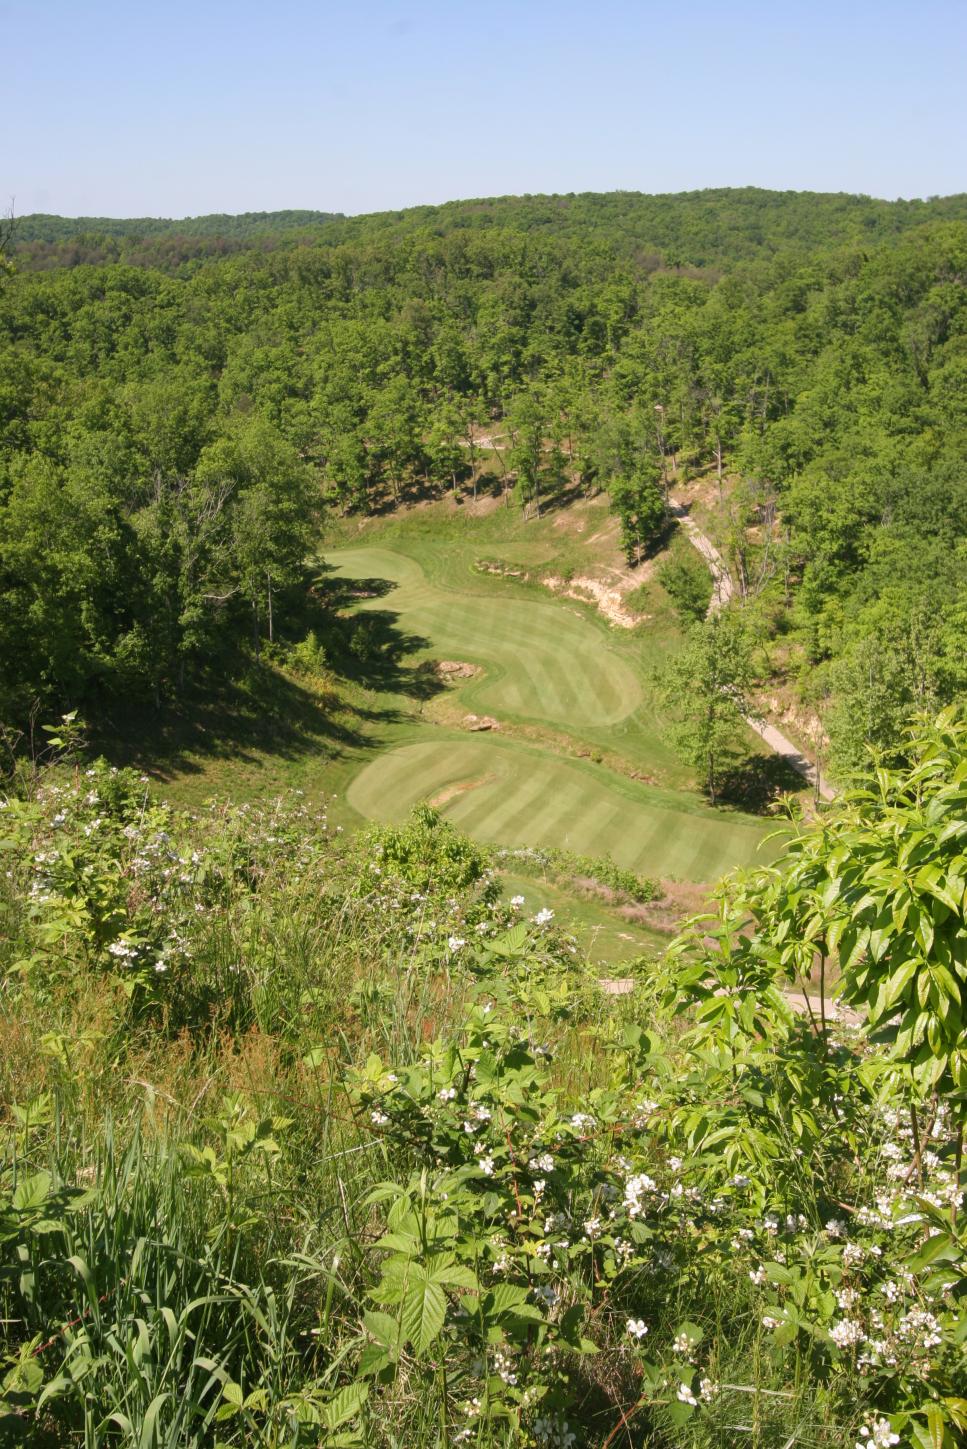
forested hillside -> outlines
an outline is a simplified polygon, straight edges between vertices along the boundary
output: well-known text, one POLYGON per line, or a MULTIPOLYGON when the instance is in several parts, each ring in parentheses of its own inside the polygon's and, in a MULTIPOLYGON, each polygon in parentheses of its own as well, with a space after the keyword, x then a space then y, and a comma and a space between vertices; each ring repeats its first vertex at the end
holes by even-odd
POLYGON ((967 1114, 967 197, 911 202, 754 191, 508 198, 349 219, 299 212, 170 222, 28 219, 0 261, 0 1437, 45 1449, 735 1449, 963 1449, 967 1427, 964 1136, 967 1114), (796 744, 779 756, 756 711, 790 703, 820 718, 822 780, 806 798, 796 744))
POLYGON ((580 239, 595 229, 619 252, 659 255, 665 263, 712 267, 788 250, 813 251, 851 243, 882 242, 932 220, 967 220, 967 195, 894 202, 843 193, 771 192, 753 187, 661 195, 622 192, 474 199, 355 217, 326 212, 292 211, 170 219, 68 218, 36 214, 19 219, 17 233, 19 250, 30 258, 32 244, 113 238, 135 242, 148 237, 216 238, 225 243, 255 236, 284 245, 323 241, 336 246, 388 233, 396 236, 427 231, 440 236, 459 230, 511 230, 528 233, 545 231, 580 239))
POLYGON ((304 566, 320 510, 371 512, 470 482, 479 449, 497 435, 504 441, 491 459, 528 509, 569 489, 610 494, 632 564, 668 530, 668 490, 697 473, 722 477, 729 561, 759 641, 781 643, 783 666, 826 711, 844 762, 856 757, 865 737, 889 744, 910 705, 939 705, 961 693, 967 525, 963 460, 967 438, 967 198, 890 203, 855 197, 745 191, 648 198, 630 194, 489 200, 344 221, 300 212, 191 223, 112 223, 100 237, 71 235, 96 223, 26 218, 0 298, 0 713, 21 722, 33 704, 94 710, 111 695, 161 700, 268 636, 304 631, 304 566))

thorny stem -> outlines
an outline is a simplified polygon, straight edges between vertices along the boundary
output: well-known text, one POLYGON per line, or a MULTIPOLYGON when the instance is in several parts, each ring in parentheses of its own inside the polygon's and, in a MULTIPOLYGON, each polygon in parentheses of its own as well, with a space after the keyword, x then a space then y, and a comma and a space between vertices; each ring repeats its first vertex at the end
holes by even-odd
POLYGON ((912 1167, 922 1187, 923 1182, 922 1163, 922 1151, 917 1111, 915 1105, 911 1104, 910 1110, 911 1124, 915 1152, 912 1167))

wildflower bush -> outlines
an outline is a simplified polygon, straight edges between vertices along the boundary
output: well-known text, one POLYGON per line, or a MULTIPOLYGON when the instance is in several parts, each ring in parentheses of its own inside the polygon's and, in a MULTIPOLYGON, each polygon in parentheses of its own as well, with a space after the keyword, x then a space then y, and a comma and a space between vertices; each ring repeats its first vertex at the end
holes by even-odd
POLYGON ((500 848, 495 853, 496 859, 502 863, 511 862, 516 870, 522 873, 568 882, 583 880, 609 889, 632 902, 643 904, 660 898, 663 892, 659 883, 620 866, 609 856, 586 856, 562 848, 544 847, 521 847, 516 849, 500 848))
POLYGON ((0 948, 0 1442, 38 1444, 424 1446, 809 1445, 956 1449, 967 1432, 967 1280, 963 1210, 966 730, 947 715, 919 726, 906 764, 794 832, 777 866, 731 879, 628 998, 607 997, 554 918, 500 902, 490 856, 424 808, 403 826, 346 838, 297 796, 262 810, 216 806, 193 818, 160 805, 136 773, 68 760, 23 777, 4 797, 0 948))

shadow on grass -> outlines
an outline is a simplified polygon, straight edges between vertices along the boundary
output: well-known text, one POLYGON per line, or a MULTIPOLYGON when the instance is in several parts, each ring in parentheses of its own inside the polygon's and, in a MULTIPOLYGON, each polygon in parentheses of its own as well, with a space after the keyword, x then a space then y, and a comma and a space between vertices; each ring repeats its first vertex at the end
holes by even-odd
POLYGON ((422 636, 406 632, 399 625, 400 613, 390 609, 368 609, 346 615, 345 611, 361 601, 385 598, 397 585, 392 581, 381 578, 349 578, 323 569, 314 582, 313 593, 328 612, 329 624, 326 640, 327 655, 338 673, 369 690, 385 694, 394 694, 425 701, 443 689, 431 659, 413 665, 407 662, 411 656, 430 647, 431 641, 422 636))
POLYGON ((268 664, 246 661, 245 672, 232 678, 210 678, 197 683, 176 700, 161 707, 107 705, 92 726, 92 746, 114 763, 135 765, 166 777, 202 772, 204 761, 221 759, 250 764, 267 755, 290 761, 314 752, 333 759, 348 750, 368 747, 362 725, 373 712, 349 708, 333 691, 318 690, 302 684, 268 664))
POLYGON ((444 689, 431 660, 410 663, 411 656, 427 648, 428 640, 400 629, 399 615, 390 610, 345 612, 361 599, 383 598, 397 585, 382 578, 358 580, 335 576, 324 565, 287 615, 289 637, 264 650, 284 664, 290 647, 311 631, 324 649, 327 675, 334 676, 331 685, 300 680, 268 658, 256 659, 242 648, 223 655, 217 668, 198 675, 176 698, 157 708, 147 703, 107 700, 92 718, 92 746, 115 764, 133 764, 166 777, 201 773, 213 759, 251 765, 268 756, 289 762, 314 754, 331 760, 348 752, 379 748, 378 727, 399 723, 408 717, 402 699, 425 701, 444 689), (343 698, 339 678, 355 683, 378 698, 364 704, 343 698))
POLYGON ((804 778, 782 756, 753 754, 736 760, 723 771, 719 781, 718 794, 719 802, 751 814, 769 814, 782 795, 801 792, 807 786, 804 778))

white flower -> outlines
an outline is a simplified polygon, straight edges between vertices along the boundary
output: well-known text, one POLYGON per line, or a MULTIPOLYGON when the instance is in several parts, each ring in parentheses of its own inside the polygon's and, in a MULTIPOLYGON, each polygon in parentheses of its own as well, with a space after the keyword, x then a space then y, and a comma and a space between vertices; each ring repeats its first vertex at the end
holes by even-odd
POLYGON ((515 895, 510 899, 510 905, 517 910, 525 904, 525 897, 522 895, 515 895))
POLYGON ((544 1153, 540 1155, 532 1157, 528 1162, 528 1166, 531 1171, 551 1172, 554 1167, 554 1161, 553 1156, 549 1153, 544 1153))
POLYGON ((826 1225, 825 1230, 828 1236, 835 1239, 844 1236, 845 1231, 844 1224, 839 1219, 831 1219, 826 1225))
POLYGON ((855 1320, 849 1319, 843 1319, 830 1330, 830 1336, 835 1344, 842 1349, 859 1343, 864 1336, 861 1324, 855 1320))
POLYGON ((630 1217, 641 1216, 645 1209, 641 1200, 645 1194, 654 1193, 658 1187, 653 1179, 646 1174, 630 1176, 625 1184, 624 1197, 624 1204, 630 1217))
POLYGON ((767 1281, 767 1271, 764 1265, 760 1265, 758 1268, 749 1271, 749 1277, 753 1284, 760 1286, 767 1281))
POLYGON ((693 1406, 697 1406, 698 1401, 689 1386, 681 1382, 677 1391, 677 1397, 680 1402, 693 1406))
POLYGON ((575 1113, 570 1120, 570 1125, 576 1130, 580 1131, 593 1129, 596 1124, 596 1119, 591 1115, 583 1113, 575 1113))
POLYGON ((647 1326, 642 1319, 629 1318, 626 1325, 626 1331, 629 1336, 640 1342, 647 1334, 649 1330, 647 1326))
POLYGON ((499 1377, 510 1386, 516 1386, 518 1379, 517 1374, 511 1370, 511 1359, 498 1349, 495 1353, 494 1365, 499 1377))
POLYGON ((717 1396, 720 1391, 719 1385, 709 1378, 705 1377, 700 1380, 700 1397, 705 1404, 710 1402, 717 1396))
POLYGON ((448 949, 452 952, 458 951, 466 945, 466 939, 452 934, 448 939, 448 949))
POLYGON ((680 1332, 674 1339, 672 1345, 673 1351, 680 1355, 689 1355, 691 1348, 691 1341, 688 1334, 684 1332, 680 1332))
POLYGON ((869 1425, 864 1424, 860 1430, 860 1438, 857 1442, 856 1449, 889 1449, 900 1442, 900 1435, 892 1431, 889 1420, 881 1417, 875 1420, 869 1425))
POLYGON ((457 1090, 453 1087, 441 1089, 438 1095, 438 1099, 444 1103, 455 1099, 457 1095, 457 1090))
POLYGON ((919 1308, 915 1308, 904 1314, 897 1327, 898 1336, 912 1343, 917 1351, 926 1352, 942 1343, 941 1325, 935 1316, 928 1311, 919 1308))
POLYGON ((494 1172, 494 1158, 491 1156, 484 1156, 479 1159, 478 1165, 485 1176, 492 1176, 494 1172))
POLYGON ((554 918, 554 914, 553 910, 545 908, 537 913, 533 919, 535 925, 542 926, 549 924, 554 918))
POLYGON ((379 1110, 374 1110, 371 1114, 371 1120, 375 1125, 380 1126, 386 1124, 389 1120, 388 1115, 379 1110))

